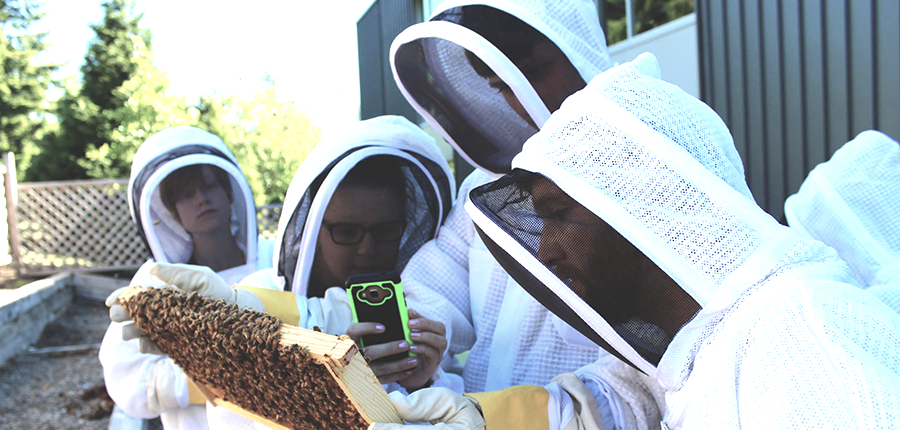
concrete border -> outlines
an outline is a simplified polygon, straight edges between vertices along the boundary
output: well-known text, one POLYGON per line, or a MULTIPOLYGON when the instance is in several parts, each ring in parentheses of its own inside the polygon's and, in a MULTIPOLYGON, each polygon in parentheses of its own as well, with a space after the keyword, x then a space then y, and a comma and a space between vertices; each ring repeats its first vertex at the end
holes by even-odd
POLYGON ((33 282, 0 296, 0 332, 0 367, 4 364, 7 360, 18 353, 27 349, 30 345, 38 340, 45 326, 63 313, 74 298, 73 273, 62 273, 51 277, 33 282))

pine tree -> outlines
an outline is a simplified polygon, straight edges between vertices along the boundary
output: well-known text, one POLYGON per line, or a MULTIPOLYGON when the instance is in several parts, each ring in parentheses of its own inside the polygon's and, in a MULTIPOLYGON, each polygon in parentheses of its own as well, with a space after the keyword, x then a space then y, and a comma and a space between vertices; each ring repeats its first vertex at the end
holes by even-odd
POLYGON ((130 92, 121 90, 122 85, 130 80, 138 69, 140 50, 150 50, 150 32, 140 27, 141 15, 134 15, 133 0, 109 0, 101 4, 104 11, 102 22, 90 26, 96 35, 90 45, 81 69, 82 81, 80 87, 68 87, 58 104, 56 115, 59 121, 59 132, 42 143, 42 152, 36 157, 29 172, 29 178, 42 180, 87 178, 98 172, 105 175, 109 169, 93 169, 88 163, 87 154, 102 151, 114 142, 114 133, 123 123, 116 111, 125 105, 131 96, 130 92))
POLYGON ((4 70, 0 80, 0 152, 12 151, 18 159, 17 167, 24 172, 36 142, 46 130, 46 90, 52 82, 51 75, 57 66, 52 64, 42 64, 36 61, 36 57, 47 48, 44 39, 47 33, 34 33, 30 27, 44 16, 34 4, 12 0, 0 0, 0 66, 4 70))

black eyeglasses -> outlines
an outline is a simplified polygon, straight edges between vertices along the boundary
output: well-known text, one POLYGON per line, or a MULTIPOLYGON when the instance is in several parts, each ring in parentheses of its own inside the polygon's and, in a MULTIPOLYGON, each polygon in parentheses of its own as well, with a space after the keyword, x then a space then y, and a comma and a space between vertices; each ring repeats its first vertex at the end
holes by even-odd
POLYGON ((367 227, 360 224, 352 223, 338 223, 330 224, 323 222, 322 227, 328 230, 334 243, 341 245, 355 245, 361 243, 366 233, 371 233, 375 241, 380 242, 392 242, 400 240, 403 234, 405 227, 405 222, 401 221, 388 222, 380 223, 367 227))

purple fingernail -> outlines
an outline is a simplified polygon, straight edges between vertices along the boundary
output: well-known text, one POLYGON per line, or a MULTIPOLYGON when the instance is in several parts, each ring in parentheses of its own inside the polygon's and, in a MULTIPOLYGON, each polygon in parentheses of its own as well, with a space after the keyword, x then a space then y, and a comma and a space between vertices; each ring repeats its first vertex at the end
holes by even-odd
POLYGON ((416 345, 410 345, 409 350, 414 351, 416 351, 420 348, 416 345))
POLYGON ((413 358, 408 361, 408 364, 411 366, 413 366, 417 364, 417 359, 413 358))
POLYGON ((413 339, 418 339, 421 337, 421 333, 419 332, 414 332, 410 333, 410 338, 413 339))
POLYGON ((417 319, 413 319, 409 321, 409 326, 412 327, 416 327, 420 326, 420 321, 417 319))
POLYGON ((405 342, 401 342, 398 344, 398 348, 404 350, 408 348, 409 344, 405 342))
POLYGON ((383 331, 385 330, 385 326, 381 324, 376 324, 375 328, 377 332, 378 331, 383 331))

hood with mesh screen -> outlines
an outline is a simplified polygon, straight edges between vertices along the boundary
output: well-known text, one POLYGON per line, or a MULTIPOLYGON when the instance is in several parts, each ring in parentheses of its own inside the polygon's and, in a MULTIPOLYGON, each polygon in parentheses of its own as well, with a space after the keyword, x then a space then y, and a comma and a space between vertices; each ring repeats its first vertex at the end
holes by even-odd
POLYGON ((772 273, 797 264, 826 264, 846 273, 846 268, 831 251, 816 242, 806 241, 778 223, 756 205, 745 182, 742 164, 726 126, 708 106, 646 71, 658 70, 654 56, 645 53, 633 62, 618 66, 598 76, 583 90, 569 98, 513 161, 514 173, 472 191, 466 208, 509 273, 546 306, 605 348, 646 373, 674 385, 689 372, 697 346, 710 334, 724 313, 751 287, 765 281, 772 273), (799 254, 811 257, 809 262, 788 255, 799 254), (530 277, 516 276, 526 271, 530 277))
POLYGON ((830 160, 817 166, 809 175, 796 194, 788 198, 785 204, 785 214, 790 226, 802 234, 835 248, 840 256, 849 264, 864 287, 884 284, 896 279, 895 283, 900 283, 900 214, 897 207, 900 202, 900 144, 883 133, 872 131, 865 131, 836 151, 830 160))
POLYGON ((490 42, 482 29, 463 19, 463 15, 478 18, 473 8, 485 7, 504 12, 534 29, 559 48, 585 82, 612 66, 596 7, 591 0, 560 1, 550 0, 496 0, 479 2, 465 1, 447 1, 440 4, 430 20, 407 28, 392 43, 390 58, 395 80, 404 96, 424 119, 432 126, 472 164, 491 173, 509 172, 511 158, 520 151, 523 142, 543 125, 550 113, 528 80, 512 61, 490 42), (531 124, 516 113, 497 90, 489 86, 487 80, 475 71, 468 56, 474 56, 496 74, 512 91, 530 118, 531 124))
POLYGON ((231 213, 231 231, 238 245, 244 251, 247 264, 257 261, 257 223, 255 203, 249 185, 234 156, 220 138, 208 132, 192 127, 183 126, 170 128, 159 132, 147 139, 139 148, 134 157, 127 193, 128 202, 131 216, 156 261, 174 263, 184 263, 189 260, 193 250, 191 238, 174 216, 161 201, 159 186, 168 175, 181 168, 194 165, 208 165, 217 167, 227 174, 230 182, 232 198, 231 213))
POLYGON ((406 181, 406 200, 404 205, 407 224, 400 245, 400 253, 396 269, 398 274, 415 251, 434 236, 455 199, 455 181, 447 163, 432 137, 404 118, 397 116, 383 116, 360 122, 339 133, 322 140, 303 162, 291 182, 280 217, 273 261, 277 276, 276 285, 284 283, 286 289, 305 296, 308 290, 309 274, 314 260, 316 243, 324 214, 332 195, 346 175, 360 162, 370 157, 389 156, 396 158, 406 181))

